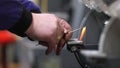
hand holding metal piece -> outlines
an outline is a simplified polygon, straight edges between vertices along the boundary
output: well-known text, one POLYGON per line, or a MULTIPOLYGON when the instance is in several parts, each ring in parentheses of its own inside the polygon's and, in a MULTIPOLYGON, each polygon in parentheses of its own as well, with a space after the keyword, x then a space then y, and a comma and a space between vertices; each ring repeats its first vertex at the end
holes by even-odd
MULTIPOLYGON (((81 29, 82 28, 79 28, 68 32, 66 31, 64 31, 64 33, 62 37, 58 37, 59 40, 60 38, 57 49, 57 54, 58 56, 60 52, 63 47, 59 46, 60 44, 60 42, 65 41, 63 45, 65 45, 66 44, 68 40, 66 40, 66 35, 70 33, 72 33, 81 29)), ((84 36, 86 31, 86 27, 83 27, 82 30, 79 40, 82 41, 82 40, 84 36)))
POLYGON ((58 45, 56 51, 56 55, 59 55, 61 50, 61 49, 64 47, 60 45, 62 44, 65 45, 67 43, 66 36, 69 32, 65 31, 64 32, 64 33, 62 37, 60 39, 58 43, 58 45), (60 42, 65 41, 62 43, 60 42))
MULTIPOLYGON (((72 31, 72 29, 70 25, 64 20, 53 15, 52 14, 52 19, 53 17, 52 21, 53 23, 52 24, 54 25, 58 27, 59 28, 55 28, 54 31, 52 28, 54 27, 50 26, 51 30, 50 28, 49 31, 49 32, 50 35, 47 37, 44 35, 48 35, 48 34, 45 30, 44 33, 41 34, 43 35, 39 35, 39 34, 40 33, 35 30, 38 34, 37 35, 37 37, 40 37, 40 40, 39 38, 37 39, 45 42, 41 42, 45 44, 44 46, 47 46, 49 48, 46 50, 46 54, 48 54, 52 52, 52 50, 56 49, 54 50, 56 50, 56 54, 59 55, 60 53, 60 52, 64 46, 67 41, 72 37, 72 33, 76 31, 80 30, 81 33, 82 28, 83 28, 88 17, 91 12, 91 11, 87 13, 83 19, 81 23, 80 28, 76 29, 72 31), (56 21, 54 22, 53 19, 55 20, 57 20, 57 24, 56 21), (52 33, 51 35, 50 32, 51 34, 51 32, 50 31, 52 31, 52 33), (66 30, 65 32, 63 31, 66 30)), ((46 22, 47 24, 47 25, 45 24, 43 24, 47 27, 48 24, 51 24, 51 23, 48 23, 48 21, 46 21, 46 18, 44 20, 43 18, 44 17, 41 17, 43 20, 43 22, 46 22)), ((28 35, 29 34, 33 33, 31 30, 30 33, 28 31, 28 35)), ((48 17, 49 14, 46 15, 48 16, 43 16, 46 17, 48 17)), ((48 29, 44 28, 43 29, 44 29, 48 31, 48 29)), ((35 16, 39 16, 37 15, 35 14, 35 16)), ((41 29, 41 30, 42 31, 44 30, 41 29)), ((40 29, 38 29, 39 30, 40 32, 40 29)), ((38 26, 37 24, 36 26, 38 26)), ((36 39, 36 36, 35 37, 36 39)))
MULTIPOLYGON (((62 39, 60 39, 60 42, 62 41, 65 41, 64 44, 65 45, 65 43, 67 43, 67 40, 65 38, 67 34, 72 33, 80 30, 80 36, 79 39, 81 41, 82 41, 86 31, 86 27, 84 27, 85 23, 89 15, 90 15, 91 11, 88 12, 83 19, 79 28, 75 29, 71 31, 68 31, 68 32, 64 32, 64 35, 61 37, 62 39)), ((60 52, 63 47, 58 47, 58 49, 57 50, 58 52, 57 52, 58 54, 57 55, 59 55, 60 52)), ((59 42, 58 44, 60 44, 59 42)), ((59 37, 60 38, 60 37, 59 37)), ((59 46, 59 45, 58 45, 59 46)))
MULTIPOLYGON (((68 31, 64 31, 64 33, 62 37, 60 36, 56 37, 59 39, 58 46, 56 50, 57 50, 57 53, 55 54, 59 55, 61 50, 63 47, 64 46, 61 47, 60 45, 62 44, 59 42, 65 41, 65 43, 62 43, 65 45, 67 42, 66 38, 65 38, 67 34, 72 33, 81 29, 82 28, 77 28, 77 29, 67 32, 68 31)), ((36 45, 42 44, 43 45, 47 45, 47 43, 42 41, 38 41, 40 42, 36 45)))

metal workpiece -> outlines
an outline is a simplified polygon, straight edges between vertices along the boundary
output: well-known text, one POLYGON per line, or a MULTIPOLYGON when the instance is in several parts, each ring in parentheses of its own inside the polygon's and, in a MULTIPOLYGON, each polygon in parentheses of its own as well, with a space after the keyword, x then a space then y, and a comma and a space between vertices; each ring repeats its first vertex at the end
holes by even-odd
POLYGON ((78 50, 83 47, 83 42, 76 39, 72 39, 68 41, 67 44, 67 49, 72 52, 74 52, 78 50))
POLYGON ((73 40, 68 41, 67 46, 67 48, 72 54, 73 52, 78 62, 82 68, 90 68, 90 67, 86 61, 85 57, 80 53, 80 49, 85 48, 82 46, 84 46, 82 41, 80 41, 76 39, 71 39, 73 40))

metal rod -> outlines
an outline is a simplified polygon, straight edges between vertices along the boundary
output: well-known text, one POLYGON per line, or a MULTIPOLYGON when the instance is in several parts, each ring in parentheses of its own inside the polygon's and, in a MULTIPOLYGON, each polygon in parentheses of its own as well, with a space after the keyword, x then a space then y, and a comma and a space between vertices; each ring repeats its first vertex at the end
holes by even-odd
POLYGON ((85 59, 79 52, 80 51, 75 51, 74 54, 78 62, 82 68, 90 68, 90 65, 89 67, 85 59))

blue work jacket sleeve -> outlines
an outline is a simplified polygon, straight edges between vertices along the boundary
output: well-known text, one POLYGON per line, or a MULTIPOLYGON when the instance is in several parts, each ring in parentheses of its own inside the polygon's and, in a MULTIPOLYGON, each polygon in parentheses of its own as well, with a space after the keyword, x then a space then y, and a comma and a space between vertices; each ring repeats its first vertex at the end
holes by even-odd
POLYGON ((33 11, 34 12, 40 12, 40 11, 39 7, 34 4, 33 2, 26 0, 0 0, 0 30, 4 30, 6 29, 18 35, 23 36, 24 34, 24 33, 30 25, 32 21, 32 16, 31 12, 33 11))
POLYGON ((28 11, 35 12, 37 13, 38 11, 38 13, 41 12, 40 9, 40 7, 36 4, 29 0, 20 0, 20 1, 25 7, 28 11))

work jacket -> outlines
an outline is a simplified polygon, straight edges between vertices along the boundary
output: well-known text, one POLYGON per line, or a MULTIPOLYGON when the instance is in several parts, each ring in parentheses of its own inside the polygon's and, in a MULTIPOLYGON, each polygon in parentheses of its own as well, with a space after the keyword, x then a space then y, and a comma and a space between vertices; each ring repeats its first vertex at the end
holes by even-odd
POLYGON ((35 12, 39 13, 40 12, 40 8, 35 4, 29 0, 0 0, 0 30, 6 30, 6 29, 18 35, 23 36, 24 36, 24 33, 30 25, 32 21, 32 16, 31 12, 35 12))

